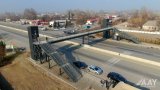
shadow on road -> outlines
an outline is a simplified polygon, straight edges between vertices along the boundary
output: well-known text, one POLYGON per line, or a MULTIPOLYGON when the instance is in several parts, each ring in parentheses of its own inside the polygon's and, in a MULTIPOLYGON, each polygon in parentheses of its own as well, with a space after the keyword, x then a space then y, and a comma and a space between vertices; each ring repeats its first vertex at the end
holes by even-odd
POLYGON ((0 72, 0 90, 13 90, 12 86, 10 84, 0 72))
POLYGON ((89 43, 89 45, 93 45, 106 40, 108 39, 102 38, 100 39, 98 39, 94 40, 94 39, 89 41, 88 45, 89 43))

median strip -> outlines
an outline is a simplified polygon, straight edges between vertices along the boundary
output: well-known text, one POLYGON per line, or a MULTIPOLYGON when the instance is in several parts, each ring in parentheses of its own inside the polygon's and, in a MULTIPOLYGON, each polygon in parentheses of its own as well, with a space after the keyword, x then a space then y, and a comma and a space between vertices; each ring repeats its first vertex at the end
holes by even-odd
MULTIPOLYGON (((85 47, 89 49, 96 50, 102 52, 107 53, 118 56, 125 58, 132 59, 134 61, 148 64, 160 67, 160 63, 158 62, 153 61, 141 58, 133 56, 128 55, 115 52, 107 50, 105 50, 91 46, 87 45, 82 45, 85 47)), ((2 27, 6 28, 13 29, 20 32, 29 33, 27 31, 20 29, 15 28, 2 25, 0 25, 2 27)), ((63 41, 66 43, 71 43, 77 45, 78 45, 80 44, 75 42, 69 41, 63 41)), ((53 38, 55 37, 47 36, 49 35, 40 34, 40 36, 45 37, 53 38)))

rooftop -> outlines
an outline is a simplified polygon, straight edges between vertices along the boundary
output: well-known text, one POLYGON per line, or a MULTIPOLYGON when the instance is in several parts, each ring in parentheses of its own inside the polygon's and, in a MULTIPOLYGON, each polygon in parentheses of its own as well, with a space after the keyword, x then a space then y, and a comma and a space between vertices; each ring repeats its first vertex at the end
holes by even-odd
POLYGON ((147 21, 144 25, 145 26, 157 26, 157 21, 155 20, 149 20, 151 21, 147 21))

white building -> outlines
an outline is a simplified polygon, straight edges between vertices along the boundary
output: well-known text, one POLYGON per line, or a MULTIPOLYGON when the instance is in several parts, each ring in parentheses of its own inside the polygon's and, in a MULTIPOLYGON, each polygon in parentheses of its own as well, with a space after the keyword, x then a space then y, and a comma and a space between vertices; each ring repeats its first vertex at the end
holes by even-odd
POLYGON ((152 21, 147 21, 143 26, 142 28, 145 30, 152 31, 157 31, 158 30, 157 21, 155 20, 150 20, 152 21))

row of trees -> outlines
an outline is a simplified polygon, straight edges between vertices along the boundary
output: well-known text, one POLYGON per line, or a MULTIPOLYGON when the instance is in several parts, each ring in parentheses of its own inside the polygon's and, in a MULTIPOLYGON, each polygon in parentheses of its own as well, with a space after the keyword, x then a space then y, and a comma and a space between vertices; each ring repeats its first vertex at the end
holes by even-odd
POLYGON ((7 12, 3 14, 0 15, 0 20, 5 20, 7 18, 12 20, 13 21, 17 21, 21 19, 22 18, 33 20, 33 19, 37 19, 37 13, 34 9, 30 8, 32 9, 25 9, 23 13, 21 14, 17 14, 13 12, 7 12))
POLYGON ((71 12, 75 12, 73 14, 76 19, 76 24, 81 25, 85 24, 88 19, 94 18, 98 17, 98 14, 96 12, 92 11, 83 11, 79 10, 75 10, 71 12))
POLYGON ((132 11, 132 15, 128 20, 129 24, 133 27, 137 27, 142 28, 143 24, 149 20, 154 20, 156 17, 157 16, 153 14, 152 11, 149 10, 145 8, 140 9, 142 10, 137 10, 133 12, 132 11))
POLYGON ((0 18, 0 20, 5 20, 7 18, 12 19, 10 20, 16 21, 20 20, 20 18, 32 20, 37 19, 41 19, 45 21, 50 21, 54 19, 64 19, 69 18, 71 19, 76 18, 76 23, 81 25, 85 23, 87 19, 93 18, 99 15, 96 15, 98 14, 93 11, 89 11, 75 10, 70 10, 63 14, 63 16, 61 15, 47 15, 37 16, 37 11, 31 8, 30 9, 26 9, 22 12, 24 13, 18 14, 11 12, 6 12, 6 13, 2 15, 1 13, 0 18))
MULTIPOLYGON (((61 15, 47 15, 37 16, 37 11, 31 8, 29 9, 25 9, 22 14, 18 14, 11 12, 6 12, 5 14, 1 15, 0 16, 0 20, 5 20, 7 18, 12 19, 10 20, 17 21, 21 19, 21 18, 26 19, 32 20, 36 19, 40 19, 44 21, 50 21, 56 19, 64 19, 69 18, 74 19, 72 18, 76 19, 76 24, 81 25, 85 24, 87 20, 88 19, 97 17, 101 17, 101 12, 88 11, 76 10, 70 10, 63 14, 63 16, 61 15)), ((156 17, 156 15, 149 10, 145 8, 140 9, 142 10, 137 10, 132 12, 129 16, 131 18, 129 18, 124 15, 121 16, 122 20, 121 18, 122 21, 118 21, 121 22, 123 22, 123 20, 125 21, 128 19, 129 24, 133 27, 137 27, 142 28, 142 26, 146 21, 150 20, 154 20, 156 17)), ((160 27, 160 18, 158 24, 160 27)), ((102 13, 105 14, 105 13, 106 12, 102 13)), ((101 22, 98 23, 101 24, 101 22)), ((117 22, 114 23, 117 24, 117 22)))

